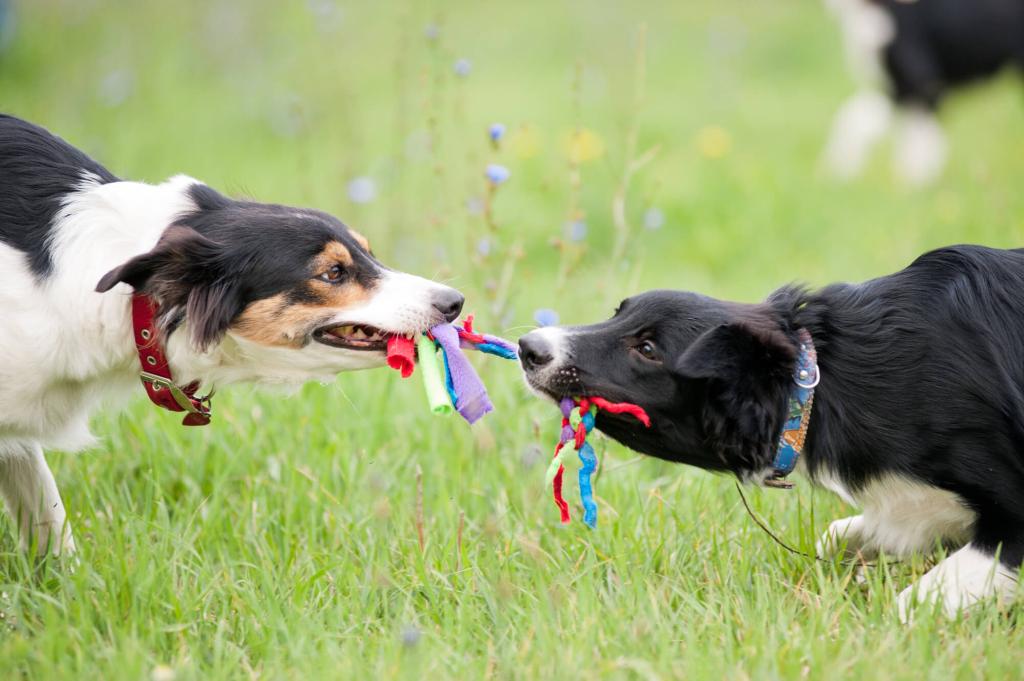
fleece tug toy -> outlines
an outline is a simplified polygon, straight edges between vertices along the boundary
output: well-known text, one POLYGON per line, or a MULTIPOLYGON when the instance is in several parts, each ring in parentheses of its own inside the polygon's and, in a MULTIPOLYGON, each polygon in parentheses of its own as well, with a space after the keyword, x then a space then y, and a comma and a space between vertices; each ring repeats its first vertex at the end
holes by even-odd
POLYGON ((551 486, 555 503, 559 507, 562 524, 568 524, 571 520, 568 504, 562 494, 564 465, 568 450, 565 446, 571 440, 580 460, 579 483, 581 502, 584 508, 584 523, 591 528, 596 527, 598 511, 593 492, 592 477, 596 471, 598 462, 592 446, 586 440, 588 434, 593 430, 598 409, 617 414, 629 414, 636 418, 646 427, 650 427, 650 418, 640 406, 628 403, 612 403, 599 397, 592 397, 563 398, 559 405, 563 416, 560 439, 546 474, 546 484, 551 486))
POLYGON ((393 335, 388 339, 387 358, 388 365, 397 370, 406 378, 412 375, 417 358, 421 366, 425 389, 431 410, 438 414, 450 414, 453 408, 471 424, 493 410, 493 406, 479 377, 463 353, 462 349, 471 349, 513 360, 517 358, 517 348, 511 343, 499 337, 473 332, 471 314, 460 328, 450 324, 438 325, 415 341, 408 337, 393 335), (437 359, 437 348, 441 350, 441 363, 437 359))

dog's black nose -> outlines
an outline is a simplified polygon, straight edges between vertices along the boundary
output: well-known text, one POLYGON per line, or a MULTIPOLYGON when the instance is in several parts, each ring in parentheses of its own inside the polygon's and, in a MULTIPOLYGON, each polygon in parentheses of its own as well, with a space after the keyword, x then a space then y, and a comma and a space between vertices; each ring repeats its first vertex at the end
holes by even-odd
POLYGON ((441 313, 449 323, 456 320, 460 314, 462 310, 464 302, 464 295, 453 289, 446 289, 434 295, 432 303, 433 307, 441 313))
POLYGON ((541 367, 551 362, 553 358, 553 354, 551 346, 540 334, 534 333, 529 333, 519 338, 520 358, 525 369, 529 370, 541 367))

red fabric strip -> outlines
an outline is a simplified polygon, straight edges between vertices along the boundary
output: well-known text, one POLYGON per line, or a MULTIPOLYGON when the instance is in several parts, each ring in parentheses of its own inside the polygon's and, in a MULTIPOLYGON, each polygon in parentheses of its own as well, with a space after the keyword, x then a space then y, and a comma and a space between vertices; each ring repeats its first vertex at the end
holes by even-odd
POLYGON ((642 408, 637 405, 629 403, 612 403, 600 397, 591 396, 587 399, 601 410, 616 414, 628 414, 633 416, 639 420, 645 427, 650 427, 651 423, 650 418, 642 408))
POLYGON ((400 371, 402 378, 407 378, 413 374, 415 366, 415 343, 413 340, 401 335, 392 335, 388 337, 387 346, 387 362, 388 366, 396 370, 400 371))

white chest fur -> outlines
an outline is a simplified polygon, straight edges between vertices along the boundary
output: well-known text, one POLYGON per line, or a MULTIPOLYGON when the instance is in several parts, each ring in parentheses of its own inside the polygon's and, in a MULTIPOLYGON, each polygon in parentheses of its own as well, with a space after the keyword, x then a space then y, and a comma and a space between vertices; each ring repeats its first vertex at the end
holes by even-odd
POLYGON ((834 522, 823 541, 831 535, 834 541, 846 541, 849 550, 861 550, 872 554, 882 550, 889 554, 898 556, 932 549, 939 540, 959 546, 970 539, 970 531, 977 515, 954 493, 895 474, 888 474, 875 480, 856 492, 851 491, 834 475, 827 471, 820 471, 814 481, 837 494, 847 502, 862 509, 862 515, 834 522))

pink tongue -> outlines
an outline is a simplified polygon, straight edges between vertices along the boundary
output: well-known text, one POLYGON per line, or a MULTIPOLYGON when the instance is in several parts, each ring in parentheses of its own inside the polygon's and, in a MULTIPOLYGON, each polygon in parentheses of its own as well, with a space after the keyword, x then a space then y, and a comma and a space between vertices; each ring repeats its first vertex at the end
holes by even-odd
POLYGON ((407 378, 413 374, 415 366, 415 344, 413 340, 401 335, 389 335, 387 343, 387 362, 388 366, 396 370, 400 371, 403 378, 407 378))

